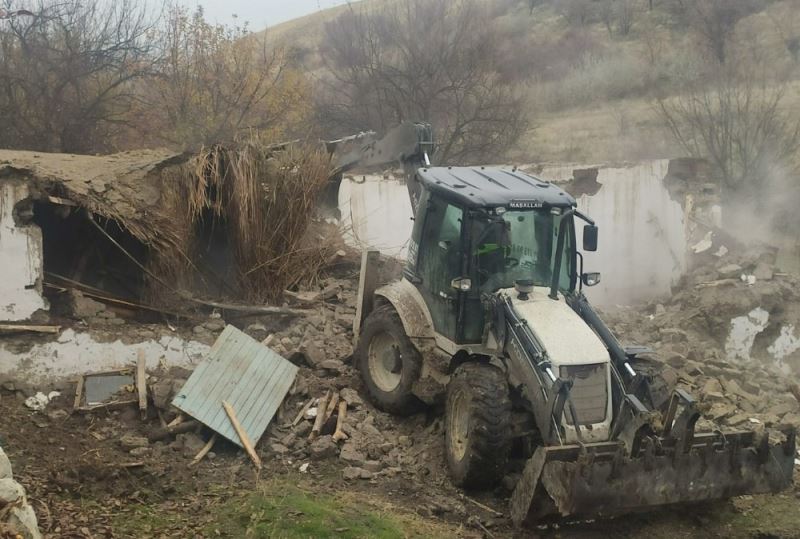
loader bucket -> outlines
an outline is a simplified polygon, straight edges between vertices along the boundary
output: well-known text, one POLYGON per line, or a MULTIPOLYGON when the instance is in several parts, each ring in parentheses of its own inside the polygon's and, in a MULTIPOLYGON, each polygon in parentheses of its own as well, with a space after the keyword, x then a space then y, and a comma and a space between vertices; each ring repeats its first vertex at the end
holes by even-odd
POLYGON ((696 434, 687 451, 661 437, 633 457, 627 455, 624 444, 617 442, 564 446, 539 447, 529 460, 511 499, 511 516, 515 525, 540 523, 550 517, 599 517, 616 515, 664 505, 720 499, 746 494, 779 492, 791 486, 795 451, 795 431, 784 432, 785 440, 777 445, 769 445, 766 435, 758 436, 751 432, 696 434))

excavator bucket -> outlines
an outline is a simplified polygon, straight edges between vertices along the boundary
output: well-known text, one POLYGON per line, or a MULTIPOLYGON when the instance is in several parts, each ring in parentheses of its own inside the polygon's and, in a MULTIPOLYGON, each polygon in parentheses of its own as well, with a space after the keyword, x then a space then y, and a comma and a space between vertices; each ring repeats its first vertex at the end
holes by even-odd
POLYGON ((540 523, 551 517, 602 517, 637 511, 658 506, 721 499, 746 494, 771 493, 783 490, 791 485, 796 447, 795 432, 791 430, 783 433, 784 441, 771 446, 766 433, 744 432, 697 434, 684 443, 673 437, 649 438, 632 457, 625 443, 619 441, 547 447, 539 447, 529 460, 511 499, 511 517, 516 525, 540 523))

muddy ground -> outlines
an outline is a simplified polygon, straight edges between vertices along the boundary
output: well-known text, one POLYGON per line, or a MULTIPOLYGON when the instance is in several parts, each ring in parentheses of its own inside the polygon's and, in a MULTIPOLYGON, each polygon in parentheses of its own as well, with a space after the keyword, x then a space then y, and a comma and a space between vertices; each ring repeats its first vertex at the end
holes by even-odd
MULTIPOLYGON (((258 474, 242 450, 221 440, 197 466, 188 465, 211 433, 203 429, 152 443, 146 437, 175 415, 167 402, 188 372, 150 372, 151 415, 143 421, 134 407, 74 414, 70 387, 43 411, 31 412, 22 401, 34 389, 5 384, 0 395, 0 443, 13 463, 15 478, 25 486, 46 537, 95 538, 142 537, 505 537, 800 537, 800 491, 797 470, 794 489, 778 495, 744 497, 701 505, 676 507, 592 522, 566 522, 515 532, 506 515, 513 474, 494 491, 464 493, 450 484, 445 470, 441 407, 400 420, 372 408, 357 373, 350 364, 355 281, 338 277, 321 283, 312 293, 296 299, 314 304, 307 317, 279 320, 269 317, 232 321, 258 340, 273 334, 271 347, 300 366, 298 380, 280 412, 256 447, 265 465, 258 474), (314 441, 307 440, 312 420, 292 421, 305 403, 330 391, 348 401, 347 441, 336 444, 330 439, 333 423, 314 441)), ((797 285, 792 276, 775 276, 757 285, 737 281, 708 285, 728 277, 697 271, 668 301, 641 306, 611 309, 604 315, 619 335, 655 346, 657 358, 679 383, 699 396, 709 424, 760 429, 795 423, 800 415, 800 403, 791 391, 796 375, 791 356, 781 366, 757 356, 750 362, 729 362, 724 355, 725 338, 713 332, 752 303, 764 304, 797 285), (744 297, 749 301, 726 313, 720 304, 744 297)), ((211 343, 222 327, 216 322, 182 330, 211 343)), ((93 331, 117 334, 142 331, 134 321, 104 329, 102 316, 93 331)), ((785 307, 780 317, 795 316, 785 307)))

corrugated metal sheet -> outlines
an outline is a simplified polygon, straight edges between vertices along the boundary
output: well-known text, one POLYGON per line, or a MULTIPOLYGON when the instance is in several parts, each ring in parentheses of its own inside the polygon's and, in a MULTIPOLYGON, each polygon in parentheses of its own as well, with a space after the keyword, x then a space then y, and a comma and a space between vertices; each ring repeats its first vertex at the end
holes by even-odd
POLYGON ((259 440, 294 381, 298 368, 273 351, 232 326, 228 325, 212 347, 209 357, 198 366, 173 401, 173 405, 238 445, 242 445, 221 404, 223 400, 231 404, 239 421, 254 445, 259 440))

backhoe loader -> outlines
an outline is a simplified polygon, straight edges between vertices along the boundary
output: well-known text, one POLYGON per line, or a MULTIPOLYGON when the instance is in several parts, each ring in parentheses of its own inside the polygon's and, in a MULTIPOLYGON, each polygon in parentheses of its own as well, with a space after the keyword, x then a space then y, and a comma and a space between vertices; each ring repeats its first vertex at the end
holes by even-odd
POLYGON ((355 359, 372 400, 379 409, 396 414, 410 414, 439 399, 445 401, 445 442, 447 466, 454 484, 466 488, 490 488, 504 477, 512 449, 528 458, 511 498, 510 515, 516 525, 567 516, 607 516, 669 504, 698 502, 746 494, 777 492, 791 486, 795 451, 795 431, 775 433, 781 440, 771 445, 768 434, 745 431, 694 432, 700 414, 691 395, 680 389, 668 390, 641 360, 642 349, 624 349, 587 301, 581 289, 599 283, 600 274, 585 272, 575 229, 582 223, 582 251, 597 250, 599 230, 590 217, 578 211, 575 199, 557 186, 511 168, 429 166, 434 147, 430 126, 406 123, 383 141, 372 141, 360 150, 365 156, 393 157, 405 167, 415 221, 402 279, 376 288, 368 254, 364 258, 354 330, 357 342, 355 359))

